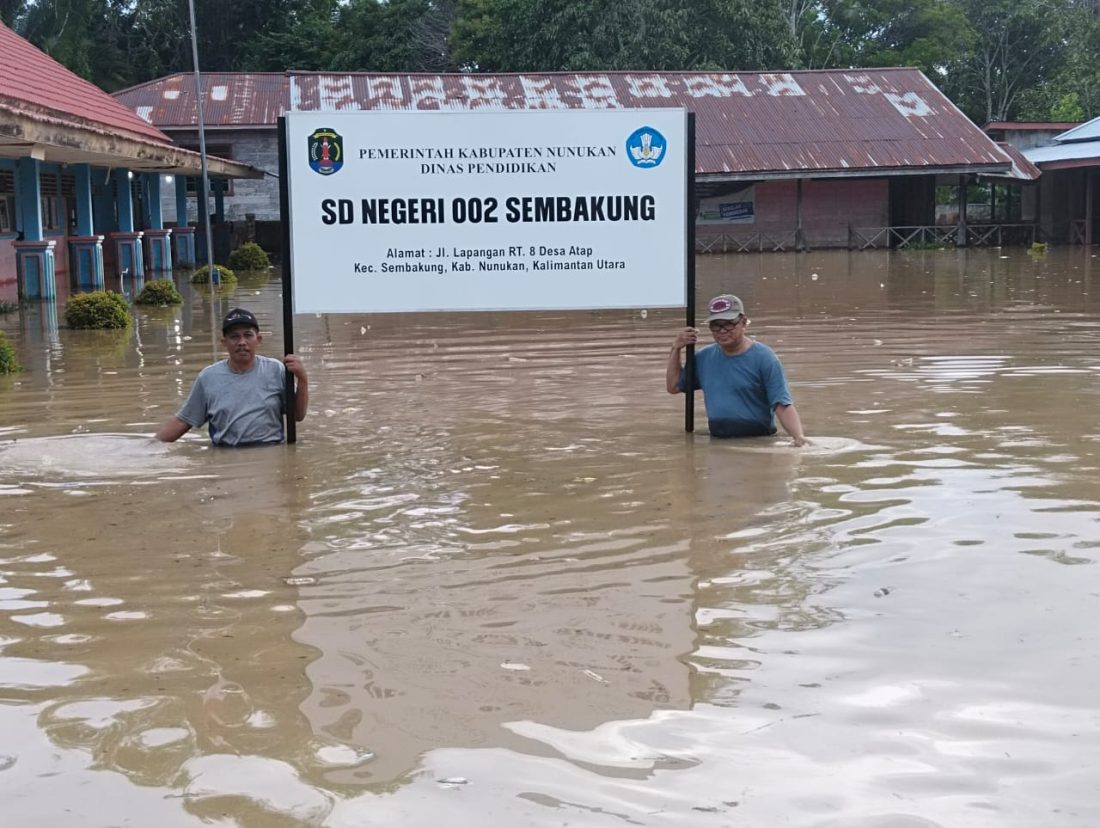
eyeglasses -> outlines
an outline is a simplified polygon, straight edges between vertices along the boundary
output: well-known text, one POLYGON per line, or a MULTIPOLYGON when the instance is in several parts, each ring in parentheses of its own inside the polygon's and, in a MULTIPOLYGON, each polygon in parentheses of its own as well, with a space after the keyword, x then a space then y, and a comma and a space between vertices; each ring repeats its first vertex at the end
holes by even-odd
POLYGON ((743 322, 745 317, 741 316, 736 321, 729 321, 725 320, 710 322, 709 327, 712 332, 721 333, 731 331, 743 322))

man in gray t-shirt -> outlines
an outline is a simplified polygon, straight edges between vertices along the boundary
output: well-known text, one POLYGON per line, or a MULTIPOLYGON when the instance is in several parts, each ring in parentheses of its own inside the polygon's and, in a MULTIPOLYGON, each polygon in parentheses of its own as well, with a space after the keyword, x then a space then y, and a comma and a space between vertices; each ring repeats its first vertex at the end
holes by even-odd
POLYGON ((283 419, 286 370, 296 378, 295 411, 296 422, 304 419, 308 406, 308 381, 305 369, 294 354, 287 354, 282 362, 256 353, 262 340, 256 318, 250 311, 235 307, 224 317, 222 342, 229 355, 226 359, 207 367, 200 372, 183 407, 156 432, 155 439, 172 443, 190 430, 209 422, 210 439, 217 446, 240 446, 283 442, 284 437, 283 419))

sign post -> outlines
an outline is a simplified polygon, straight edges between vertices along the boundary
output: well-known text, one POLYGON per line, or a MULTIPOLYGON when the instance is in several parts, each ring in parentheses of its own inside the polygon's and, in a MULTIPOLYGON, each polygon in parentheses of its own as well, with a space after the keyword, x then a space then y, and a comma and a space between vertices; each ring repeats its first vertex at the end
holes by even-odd
POLYGON ((687 307, 691 315, 694 303, 694 119, 683 109, 289 112, 280 118, 280 167, 283 226, 284 331, 291 349, 293 313, 377 313, 487 310, 542 310, 687 307))
MULTIPOLYGON (((693 112, 688 112, 687 121, 685 192, 685 265, 686 323, 688 327, 695 327, 695 231, 697 208, 695 189, 695 116, 693 112)), ((685 432, 690 433, 694 431, 695 370, 694 345, 689 345, 686 350, 685 365, 685 432)))
MULTIPOLYGON (((288 161, 285 117, 280 117, 278 121, 279 181, 281 221, 281 239, 282 259, 281 263, 283 308, 284 354, 293 353, 294 343, 293 330, 292 267, 290 257, 290 234, 288 161)), ((285 403, 286 417, 286 439, 288 444, 296 443, 296 406, 294 376, 287 369, 286 374, 285 403)))
POLYGON ((687 116, 679 109, 615 110, 412 112, 294 112, 285 114, 289 224, 294 313, 315 313, 683 307, 685 287, 687 116))

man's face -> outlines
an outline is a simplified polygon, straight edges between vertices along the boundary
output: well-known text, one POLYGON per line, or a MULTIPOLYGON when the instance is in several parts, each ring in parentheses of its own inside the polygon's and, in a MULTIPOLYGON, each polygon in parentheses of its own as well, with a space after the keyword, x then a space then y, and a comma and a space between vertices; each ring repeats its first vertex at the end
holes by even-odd
POLYGON ((238 368, 246 368, 251 366, 262 338, 257 330, 247 325, 240 325, 229 329, 223 336, 222 342, 227 351, 231 363, 238 368))
POLYGON ((716 343, 721 347, 728 349, 739 346, 743 337, 747 318, 742 314, 735 320, 715 320, 708 325, 716 343))

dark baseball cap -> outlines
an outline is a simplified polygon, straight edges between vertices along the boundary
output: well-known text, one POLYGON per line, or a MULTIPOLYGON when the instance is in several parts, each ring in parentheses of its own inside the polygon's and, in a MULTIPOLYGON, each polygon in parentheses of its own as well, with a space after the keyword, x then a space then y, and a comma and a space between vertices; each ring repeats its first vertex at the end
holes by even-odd
POLYGON ((222 324, 222 331, 225 335, 231 328, 242 325, 250 326, 259 332, 259 324, 254 314, 246 309, 238 308, 234 308, 225 315, 222 324))

